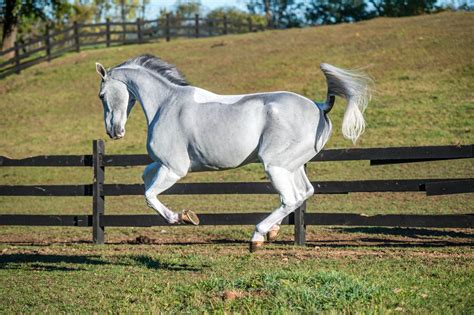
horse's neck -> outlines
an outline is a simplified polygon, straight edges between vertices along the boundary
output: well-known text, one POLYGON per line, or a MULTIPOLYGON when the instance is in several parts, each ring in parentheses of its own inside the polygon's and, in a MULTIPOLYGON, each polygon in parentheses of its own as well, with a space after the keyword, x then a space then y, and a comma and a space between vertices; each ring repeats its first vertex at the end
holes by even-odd
POLYGON ((139 101, 146 116, 148 127, 150 125, 158 112, 161 109, 165 106, 171 103, 175 96, 176 92, 171 84, 166 82, 165 80, 157 77, 146 71, 140 71, 135 69, 127 70, 126 78, 127 84, 131 93, 139 101))

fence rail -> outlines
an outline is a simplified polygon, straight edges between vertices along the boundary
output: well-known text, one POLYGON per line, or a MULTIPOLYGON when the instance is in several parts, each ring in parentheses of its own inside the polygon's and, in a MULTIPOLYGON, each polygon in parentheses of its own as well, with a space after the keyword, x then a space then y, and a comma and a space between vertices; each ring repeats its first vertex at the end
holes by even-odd
MULTIPOLYGON (((445 178, 439 179, 369 180, 347 181, 329 181, 311 182, 315 190, 315 194, 344 194, 360 192, 425 192, 429 195, 440 195, 453 193, 474 192, 474 180, 467 178, 445 178)), ((206 194, 210 195, 219 194, 277 194, 270 182, 209 182, 207 183, 186 183, 176 184, 161 194, 166 195, 199 195, 206 194)), ((93 196, 93 184, 85 185, 0 185, 0 196, 93 196)), ((103 184, 104 194, 108 196, 143 195, 145 191, 143 184, 103 184)))
MULTIPOLYGON (((168 225, 162 218, 156 215, 105 215, 105 196, 144 195, 144 186, 140 184, 105 184, 105 167, 140 166, 152 162, 147 155, 106 155, 103 141, 96 139, 93 143, 93 155, 62 155, 38 156, 21 159, 12 159, 0 156, 0 167, 93 167, 94 179, 93 184, 77 185, 0 185, 0 196, 93 196, 92 215, 0 215, 0 225, 68 226, 93 227, 93 239, 95 243, 104 243, 106 226, 135 226, 142 227, 168 225)), ((450 215, 380 215, 370 216, 342 213, 306 213, 306 202, 295 213, 286 218, 282 224, 295 225, 295 242, 300 245, 305 244, 305 225, 393 226, 416 227, 460 228, 474 228, 474 214, 450 215)), ((386 148, 348 149, 331 149, 320 152, 311 162, 369 160, 371 165, 423 162, 440 160, 474 158, 473 145, 459 146, 392 147, 386 148)), ((358 180, 352 181, 312 181, 316 194, 344 194, 356 192, 426 192, 427 196, 474 192, 474 178, 447 178, 429 179, 358 180)), ((162 194, 172 195, 207 194, 275 194, 276 192, 269 182, 233 182, 209 183, 188 183, 176 184, 162 194)), ((257 213, 246 213, 200 214, 201 225, 254 225, 263 219, 268 213, 257 213)))
MULTIPOLYGON (((356 226, 417 227, 458 228, 473 228, 474 224, 474 214, 442 215, 402 215, 398 214, 390 215, 381 215, 367 216, 359 214, 341 213, 305 213, 304 218, 306 225, 333 226, 356 226)), ((0 224, 5 225, 30 226, 66 226, 93 227, 92 215, 0 215, 0 224)), ((99 225, 111 227, 141 227, 164 226, 170 225, 161 217, 156 215, 101 215, 99 225)), ((266 217, 269 213, 221 213, 217 214, 199 214, 200 225, 255 225, 266 217)), ((282 221, 282 225, 295 225, 294 216, 289 216, 282 221)))
MULTIPOLYGON (((347 161, 368 160, 373 165, 405 163, 431 161, 450 159, 461 159, 474 157, 474 145, 462 145, 458 146, 453 145, 449 146, 430 146, 408 147, 365 148, 341 149, 329 149, 321 151, 318 155, 313 158, 310 162, 329 161, 347 161)), ((87 167, 93 166, 93 155, 44 155, 18 159, 14 159, 4 156, 0 156, 0 166, 28 167, 33 166, 74 167, 84 166, 87 167)), ((121 155, 109 155, 103 154, 103 164, 108 167, 129 166, 142 166, 147 165, 153 162, 149 156, 144 154, 139 154, 131 155, 127 154, 121 155)))
POLYGON ((103 45, 107 47, 114 45, 137 44, 147 43, 162 39, 169 41, 173 38, 183 37, 196 38, 247 32, 263 31, 264 27, 252 23, 251 18, 245 22, 229 19, 205 19, 197 15, 191 19, 173 19, 169 14, 164 18, 153 20, 142 20, 138 19, 134 22, 112 22, 108 20, 104 23, 76 23, 61 30, 51 32, 48 26, 43 35, 21 42, 16 42, 13 47, 0 52, 0 78, 13 74, 19 74, 22 70, 44 61, 49 61, 70 51, 80 52, 83 47, 103 45))

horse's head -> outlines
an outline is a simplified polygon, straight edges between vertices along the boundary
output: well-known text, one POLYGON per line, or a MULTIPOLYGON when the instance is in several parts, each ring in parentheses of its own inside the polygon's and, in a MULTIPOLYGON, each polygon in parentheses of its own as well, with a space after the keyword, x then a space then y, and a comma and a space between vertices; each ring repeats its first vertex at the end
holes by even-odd
POLYGON ((96 63, 96 69, 102 80, 101 81, 99 96, 102 102, 104 111, 104 121, 107 134, 113 139, 119 139, 125 136, 125 127, 128 116, 135 102, 135 98, 130 93, 126 84, 111 77, 100 63, 96 63))

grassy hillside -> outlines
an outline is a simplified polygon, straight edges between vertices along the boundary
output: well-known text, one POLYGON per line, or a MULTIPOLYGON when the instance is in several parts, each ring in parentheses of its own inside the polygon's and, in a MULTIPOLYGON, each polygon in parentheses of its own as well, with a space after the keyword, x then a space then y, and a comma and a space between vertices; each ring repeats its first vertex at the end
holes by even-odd
MULTIPOLYGON (((81 153, 90 151, 90 139, 105 137, 100 104, 97 98, 99 79, 94 70, 94 62, 98 61, 110 67, 138 54, 151 53, 175 64, 188 78, 192 84, 221 94, 235 94, 262 91, 288 90, 316 99, 324 99, 326 86, 318 66, 322 61, 349 68, 363 68, 376 80, 376 95, 367 112, 368 129, 358 146, 380 146, 472 143, 474 55, 474 16, 469 13, 446 13, 437 15, 400 19, 378 19, 361 23, 267 32, 196 40, 184 40, 145 45, 92 50, 71 54, 26 70, 21 74, 0 81, 0 107, 2 116, 0 150, 4 154, 16 157, 51 153, 81 153)), ((145 129, 143 116, 136 108, 129 122, 127 138, 123 141, 106 144, 109 152, 144 152, 145 129)), ((344 109, 340 100, 331 116, 337 130, 326 147, 350 146, 349 142, 343 140, 340 131, 341 114, 344 109)))
MULTIPOLYGON (((280 313, 321 312, 369 313, 382 312, 435 313, 473 313, 473 230, 461 230, 336 227, 308 227, 308 248, 291 248, 292 228, 284 226, 280 241, 253 255, 248 255, 247 242, 254 227, 223 227, 106 228, 107 246, 95 246, 87 243, 92 236, 89 228, 0 227, 0 301, 0 313, 51 312, 237 312, 255 313, 272 310, 280 313), (136 244, 137 235, 148 241, 152 244, 136 244)), ((222 94, 235 94, 262 91, 288 90, 316 99, 325 98, 326 84, 318 66, 322 61, 349 68, 363 68, 375 79, 377 91, 367 111, 368 128, 357 147, 412 145, 472 144, 474 139, 474 13, 444 13, 435 15, 396 19, 377 19, 361 23, 279 31, 94 50, 73 53, 0 81, 0 154, 15 157, 46 154, 78 154, 91 153, 91 139, 106 138, 98 95, 99 79, 95 71, 95 60, 109 67, 142 53, 153 53, 176 65, 194 85, 222 94)), ((473 213, 473 194, 427 197, 422 193, 361 194, 314 196, 308 203, 308 211, 330 211, 366 213, 473 213)), ((471 160, 370 167, 366 162, 314 163, 308 167, 311 180, 443 177, 473 177, 474 164, 471 160)), ((194 209, 197 213, 231 211, 268 211, 278 204, 278 196, 244 196, 166 196, 161 199, 173 209, 194 209)), ((0 185, 90 183, 93 177, 91 168, 0 168, 0 185)), ((0 213, 69 214, 91 214, 91 198, 0 197, 0 213)), ((137 105, 128 123, 126 137, 119 141, 106 140, 106 153, 144 153, 146 128, 143 115, 137 105)), ((260 165, 250 165, 236 170, 191 174, 183 181, 265 181, 260 165)), ((106 213, 152 213, 141 196, 133 197, 106 197, 106 213)), ((140 182, 142 167, 106 169, 106 182, 140 182)), ((339 99, 330 115, 335 127, 327 148, 353 146, 341 137, 340 126, 344 105, 339 99)))

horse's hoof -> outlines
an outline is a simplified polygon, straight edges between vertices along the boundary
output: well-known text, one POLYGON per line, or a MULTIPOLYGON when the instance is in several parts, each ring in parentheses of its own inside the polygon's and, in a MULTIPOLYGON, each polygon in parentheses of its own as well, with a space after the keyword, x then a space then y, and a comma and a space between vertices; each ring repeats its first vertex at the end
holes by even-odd
POLYGON ((272 227, 267 234, 267 238, 269 242, 274 241, 276 240, 279 233, 280 227, 281 226, 276 226, 272 227))
POLYGON ((183 210, 182 214, 180 216, 180 221, 183 223, 195 225, 199 225, 200 222, 198 217, 193 211, 189 210, 183 210))
POLYGON ((249 249, 251 253, 256 252, 259 248, 263 247, 264 243, 263 241, 252 241, 251 240, 249 249))

